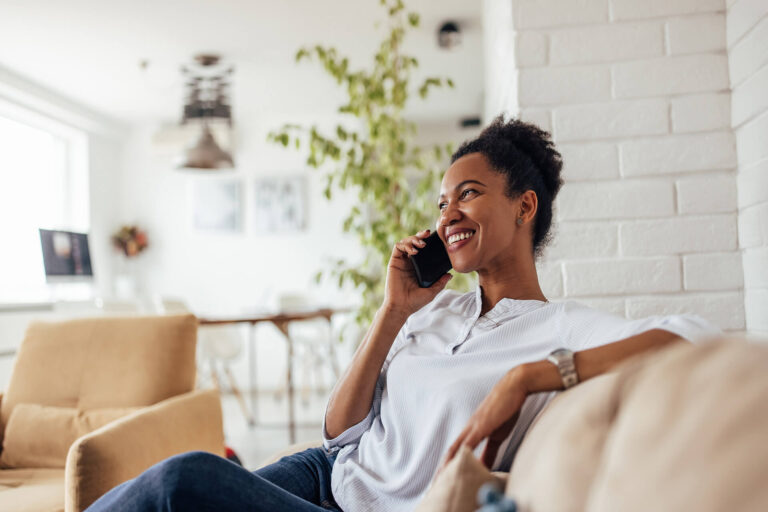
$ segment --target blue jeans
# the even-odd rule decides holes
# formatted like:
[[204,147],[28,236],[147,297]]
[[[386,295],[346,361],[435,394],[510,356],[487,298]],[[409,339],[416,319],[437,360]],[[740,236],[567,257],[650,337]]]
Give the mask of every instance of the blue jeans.
[[324,512],[328,510],[341,511],[332,495],[330,483],[332,467],[336,457],[320,446],[287,456],[272,464],[251,472],[221,457],[205,452],[190,452],[172,457],[151,467],[139,476],[112,489],[88,508],[88,512],[109,511],[233,511],[278,511],[282,510]]

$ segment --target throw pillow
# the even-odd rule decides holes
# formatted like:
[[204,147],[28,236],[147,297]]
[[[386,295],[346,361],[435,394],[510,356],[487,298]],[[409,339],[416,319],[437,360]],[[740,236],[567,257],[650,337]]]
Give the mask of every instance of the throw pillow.
[[477,498],[478,491],[482,485],[488,482],[496,482],[501,489],[505,484],[506,474],[497,472],[491,473],[468,447],[461,447],[449,464],[435,477],[429,489],[416,509],[416,512],[470,512],[478,509]]
[[76,439],[94,430],[134,411],[139,408],[122,408],[96,409],[88,411],[80,411],[76,409],[22,403],[15,406],[10,416],[5,432],[2,452],[0,456],[0,468],[64,468],[67,452]]

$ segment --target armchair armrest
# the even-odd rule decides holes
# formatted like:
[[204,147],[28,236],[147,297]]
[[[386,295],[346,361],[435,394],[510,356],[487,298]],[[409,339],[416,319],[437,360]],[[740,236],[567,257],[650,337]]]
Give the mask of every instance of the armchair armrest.
[[86,508],[102,495],[117,485],[135,477],[153,465],[171,456],[188,451],[199,450],[211,452],[220,455],[224,455],[224,441],[221,408],[218,391],[195,391],[171,398],[117,420],[78,439],[71,447],[68,453],[65,470],[65,511],[78,512]]

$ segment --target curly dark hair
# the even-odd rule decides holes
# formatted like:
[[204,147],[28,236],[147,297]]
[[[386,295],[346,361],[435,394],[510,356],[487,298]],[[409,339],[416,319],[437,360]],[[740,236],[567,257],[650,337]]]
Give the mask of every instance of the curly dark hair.
[[555,148],[549,133],[531,124],[513,118],[506,122],[501,114],[474,139],[464,142],[452,156],[451,163],[468,154],[479,153],[485,156],[494,170],[504,175],[507,181],[507,196],[514,198],[529,190],[534,190],[538,200],[538,209],[534,220],[533,239],[534,254],[538,257],[551,238],[550,231],[552,220],[553,202],[563,182],[560,176],[562,167],[562,159],[560,154]]

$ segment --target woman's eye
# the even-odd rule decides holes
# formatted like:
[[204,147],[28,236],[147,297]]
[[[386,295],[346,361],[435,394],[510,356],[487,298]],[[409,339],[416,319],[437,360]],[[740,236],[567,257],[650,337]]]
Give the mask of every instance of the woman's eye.
[[438,204],[438,206],[439,210],[443,210],[446,206],[447,204],[444,202],[442,202]]
[[462,199],[473,193],[476,193],[476,190],[472,189],[466,189],[460,194],[460,198],[462,198]]

